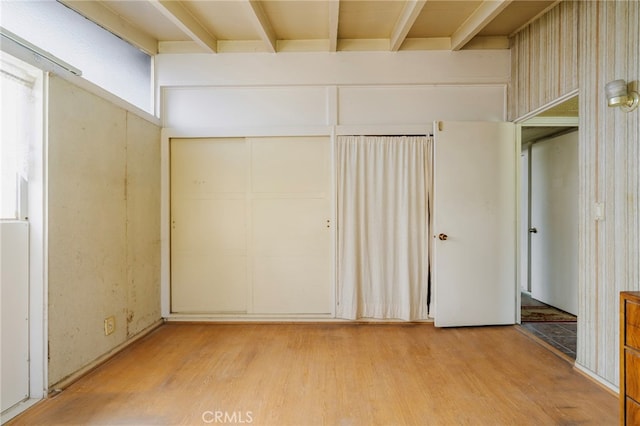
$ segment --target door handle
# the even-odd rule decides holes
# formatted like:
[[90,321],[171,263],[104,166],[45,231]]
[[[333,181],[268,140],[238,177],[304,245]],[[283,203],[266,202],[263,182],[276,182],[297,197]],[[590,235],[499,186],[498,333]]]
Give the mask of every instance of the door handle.
[[537,228],[533,227],[528,229],[529,233],[536,233],[538,232]]
[[444,241],[448,239],[448,236],[445,234],[441,233],[438,235],[438,239]]

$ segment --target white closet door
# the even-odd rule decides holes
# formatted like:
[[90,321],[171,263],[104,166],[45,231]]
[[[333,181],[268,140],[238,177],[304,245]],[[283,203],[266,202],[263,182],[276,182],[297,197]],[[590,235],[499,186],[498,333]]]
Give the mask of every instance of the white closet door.
[[171,144],[171,309],[175,313],[218,312],[246,312],[248,286],[247,209],[248,153],[245,139],[172,139]]
[[253,278],[252,296],[253,312],[272,314],[326,314],[332,312],[333,298],[331,248],[332,225],[330,221],[331,217],[330,140],[325,137],[259,138],[249,140],[251,151],[251,165]]
[[171,306],[173,313],[302,314],[330,314],[333,306],[331,196],[330,159],[330,142],[328,137],[288,138],[220,139],[177,139],[171,141]]

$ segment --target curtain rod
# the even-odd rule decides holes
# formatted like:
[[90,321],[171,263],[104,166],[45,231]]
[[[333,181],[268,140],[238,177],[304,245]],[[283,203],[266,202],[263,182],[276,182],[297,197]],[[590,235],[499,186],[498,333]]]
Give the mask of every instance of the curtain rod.
[[[433,133],[428,133],[430,134],[386,134],[388,135],[382,134],[373,134],[353,135],[354,136],[375,137],[405,137],[403,136],[410,137],[416,137],[423,136],[434,137]],[[341,136],[348,136],[346,135],[338,135]]]

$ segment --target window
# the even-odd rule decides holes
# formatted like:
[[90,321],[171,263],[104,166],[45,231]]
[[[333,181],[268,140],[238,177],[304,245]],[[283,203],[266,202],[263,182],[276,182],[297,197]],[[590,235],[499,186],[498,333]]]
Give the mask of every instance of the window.
[[82,77],[103,88],[145,111],[153,113],[151,73],[152,63],[150,56],[58,2],[51,0],[43,1],[1,1],[0,25],[4,28],[82,71]]
[[0,96],[1,100],[0,109],[1,134],[0,145],[0,219],[26,219],[27,213],[27,186],[29,178],[30,149],[37,145],[39,115],[41,114],[38,89],[38,83],[41,72],[32,67],[5,54],[0,55]]

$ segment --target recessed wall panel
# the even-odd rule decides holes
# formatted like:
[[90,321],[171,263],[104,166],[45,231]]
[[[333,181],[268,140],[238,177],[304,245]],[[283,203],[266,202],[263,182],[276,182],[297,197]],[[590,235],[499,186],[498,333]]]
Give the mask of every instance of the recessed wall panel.
[[504,121],[505,86],[501,85],[454,85],[450,86],[354,87],[340,87],[338,94],[338,125],[394,125],[431,123],[436,120],[467,121]]
[[201,128],[263,127],[286,126],[327,125],[326,91],[324,87],[191,87],[189,88],[165,88],[164,93],[164,127],[184,129]]

